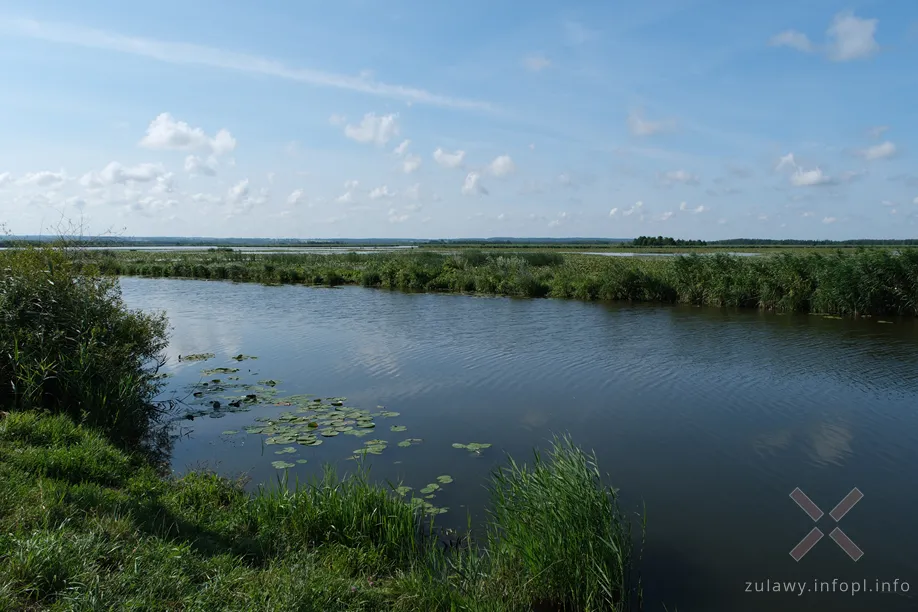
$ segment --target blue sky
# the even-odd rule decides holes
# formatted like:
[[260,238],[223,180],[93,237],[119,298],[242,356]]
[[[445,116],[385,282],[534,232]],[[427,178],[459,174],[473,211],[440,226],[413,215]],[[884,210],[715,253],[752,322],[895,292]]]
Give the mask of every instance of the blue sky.
[[343,0],[332,2],[173,1],[144,4],[8,0],[0,10],[0,221],[15,233],[53,232],[63,220],[82,221],[90,233],[281,237],[675,236],[689,238],[765,237],[788,238],[918,237],[918,3],[899,0],[844,2],[829,0],[751,2],[688,0],[566,2],[438,2]]

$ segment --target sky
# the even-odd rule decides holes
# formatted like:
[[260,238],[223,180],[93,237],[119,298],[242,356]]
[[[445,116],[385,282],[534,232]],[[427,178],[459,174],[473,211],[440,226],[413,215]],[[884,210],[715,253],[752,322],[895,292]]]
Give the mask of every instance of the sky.
[[322,238],[613,237],[656,235],[713,240],[736,237],[821,239],[918,238],[918,3],[908,0],[739,2],[731,0],[462,1],[316,1],[164,0],[151,4],[104,1],[6,0],[0,8],[0,222],[14,234],[52,234],[75,226],[92,235]]

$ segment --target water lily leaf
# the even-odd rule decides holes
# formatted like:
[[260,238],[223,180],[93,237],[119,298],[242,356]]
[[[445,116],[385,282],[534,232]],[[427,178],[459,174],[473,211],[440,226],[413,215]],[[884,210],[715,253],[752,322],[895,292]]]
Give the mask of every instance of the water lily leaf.
[[271,464],[274,468],[279,469],[286,469],[290,468],[295,467],[295,464],[283,461],[273,461]]
[[356,425],[359,428],[366,429],[370,429],[375,428],[375,423],[371,422],[363,421],[358,421]]
[[365,446],[382,445],[386,445],[388,441],[384,440],[378,439],[375,439],[364,442]]
[[306,459],[298,459],[297,458],[296,463],[300,464],[304,464],[308,462],[307,461]]
[[442,475],[437,477],[437,481],[442,484],[446,484],[451,483],[453,482],[453,478],[451,476],[447,475]]
[[293,447],[285,447],[285,448],[278,451],[275,451],[275,454],[288,454],[295,453],[296,449]]
[[394,425],[389,428],[393,432],[403,432],[407,430],[407,427],[402,425]]
[[420,493],[425,494],[429,494],[440,489],[439,485],[435,483],[431,483],[420,489]]
[[238,354],[240,355],[233,356],[232,359],[238,361],[242,361],[248,359],[257,359],[257,357],[253,356],[249,356],[242,354]]
[[424,499],[431,499],[435,498],[435,494],[424,495]]
[[197,353],[183,356],[179,356],[179,361],[202,361],[210,359],[215,357],[214,353]]
[[333,437],[339,435],[339,432],[332,429],[333,430],[329,430],[325,429],[327,430],[320,430],[321,435],[324,437]]
[[392,411],[385,410],[378,413],[377,414],[382,417],[387,418],[392,418],[400,416],[400,414],[401,413]]
[[395,493],[401,496],[404,496],[408,494],[412,489],[412,487],[404,486],[400,486],[395,489]]
[[[235,373],[240,370],[237,368],[233,368],[220,367],[216,368],[202,370],[203,375],[211,375],[219,373],[229,374],[230,373]],[[220,382],[218,379],[212,382]],[[238,380],[238,377],[235,378]]]
[[240,433],[236,430],[225,430],[227,431],[223,431],[221,435],[234,435]]
[[458,443],[453,443],[451,447],[459,449],[463,448],[467,448],[468,447],[464,444]]
[[258,381],[258,384],[264,385],[266,386],[273,387],[277,385],[278,381],[271,379],[266,380]]

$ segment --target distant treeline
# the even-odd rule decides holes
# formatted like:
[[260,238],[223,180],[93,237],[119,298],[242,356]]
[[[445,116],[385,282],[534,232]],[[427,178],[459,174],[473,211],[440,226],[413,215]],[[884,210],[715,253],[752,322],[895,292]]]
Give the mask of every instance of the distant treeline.
[[832,240],[757,239],[749,238],[719,240],[706,242],[710,246],[887,246],[906,245],[913,246],[918,245],[918,239],[857,239],[836,241]]
[[631,245],[637,247],[649,247],[688,246],[692,247],[697,246],[705,246],[709,243],[701,240],[691,240],[677,239],[670,237],[659,236],[655,237],[651,236],[639,236],[632,241]]

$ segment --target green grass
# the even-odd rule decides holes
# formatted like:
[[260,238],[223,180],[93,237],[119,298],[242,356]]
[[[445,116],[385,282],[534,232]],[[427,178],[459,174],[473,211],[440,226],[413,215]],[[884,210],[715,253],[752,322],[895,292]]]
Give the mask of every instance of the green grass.
[[524,297],[545,297],[758,308],[778,311],[860,316],[896,315],[911,316],[918,314],[918,249],[857,248],[841,250],[815,249],[781,252],[759,257],[739,257],[721,253],[663,258],[618,258],[542,251],[478,250],[463,249],[450,254],[425,250],[403,253],[323,255],[316,254],[174,253],[145,253],[84,251],[73,254],[80,268],[112,275],[214,279],[273,284],[342,285],[351,284],[408,291],[459,292]]
[[539,601],[572,610],[625,610],[629,604],[630,531],[613,492],[601,485],[592,459],[564,439],[557,441],[547,461],[537,457],[532,469],[512,462],[493,482],[494,512],[484,545],[443,546],[418,511],[387,489],[370,483],[364,471],[338,478],[331,470],[316,482],[266,489],[249,496],[238,483],[207,473],[193,472],[179,479],[161,477],[139,456],[121,451],[95,430],[74,423],[69,416],[17,411],[0,420],[0,610],[253,610],[467,610],[522,611]]

